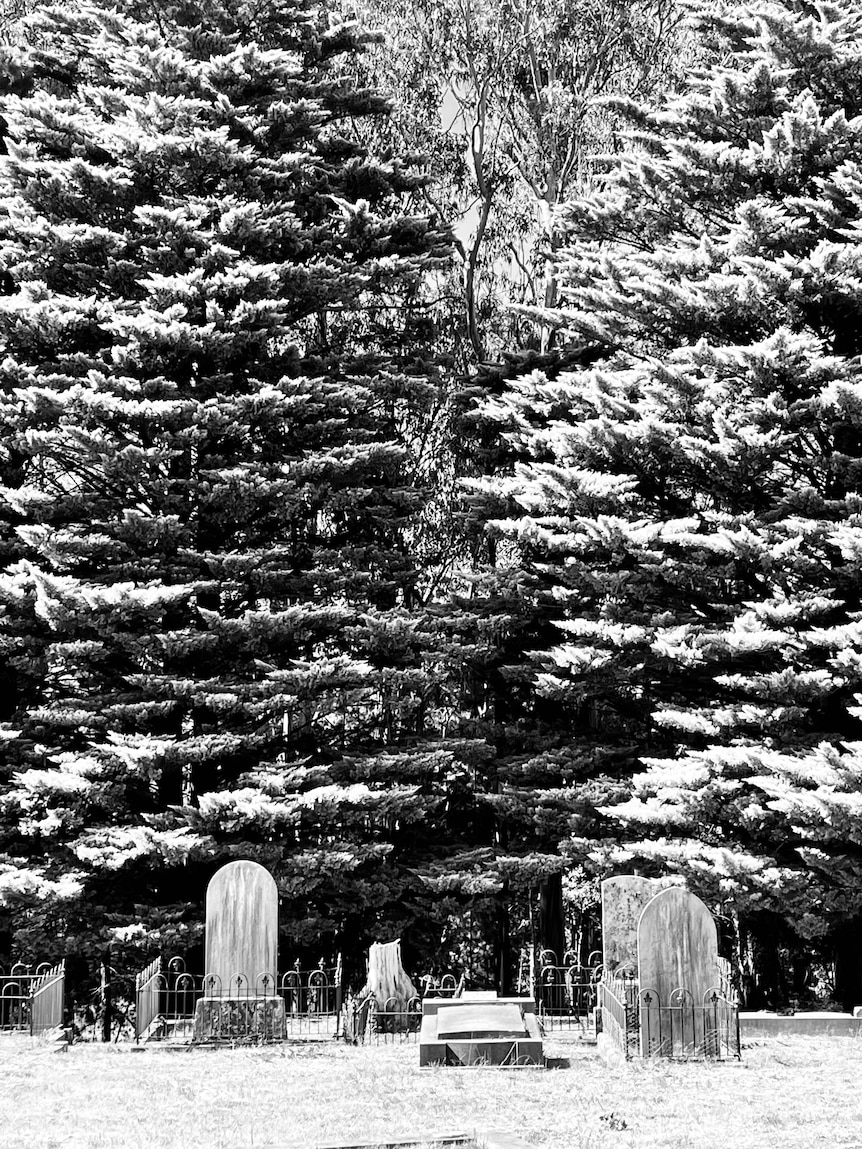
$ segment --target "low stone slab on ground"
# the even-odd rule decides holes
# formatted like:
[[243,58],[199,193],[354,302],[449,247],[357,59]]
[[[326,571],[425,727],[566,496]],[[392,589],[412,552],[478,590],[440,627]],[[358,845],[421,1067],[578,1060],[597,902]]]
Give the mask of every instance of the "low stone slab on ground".
[[857,1037],[862,1035],[862,1019],[847,1013],[823,1011],[808,1011],[787,1015],[766,1011],[739,1012],[740,1033],[743,1040],[763,1036],[788,1036],[792,1035]]
[[446,1149],[451,1146],[480,1145],[484,1149],[529,1149],[528,1142],[523,1138],[507,1130],[497,1130],[491,1129],[472,1132],[444,1133],[419,1133],[412,1136],[390,1137],[383,1140],[377,1138],[367,1141],[346,1140],[322,1142],[317,1144],[313,1149],[402,1149],[413,1146],[427,1146],[433,1149]]

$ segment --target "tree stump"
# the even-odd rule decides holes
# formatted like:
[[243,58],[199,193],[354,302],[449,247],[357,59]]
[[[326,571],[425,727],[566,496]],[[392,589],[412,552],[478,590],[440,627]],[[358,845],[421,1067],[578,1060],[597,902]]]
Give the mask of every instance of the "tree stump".
[[403,967],[401,959],[400,939],[387,943],[373,943],[369,949],[367,978],[364,986],[357,996],[356,1006],[364,1015],[367,1011],[363,1007],[369,1005],[373,1025],[379,1030],[387,1032],[404,1032],[417,1022],[419,1012],[409,1013],[410,1001],[418,1000],[419,994]]

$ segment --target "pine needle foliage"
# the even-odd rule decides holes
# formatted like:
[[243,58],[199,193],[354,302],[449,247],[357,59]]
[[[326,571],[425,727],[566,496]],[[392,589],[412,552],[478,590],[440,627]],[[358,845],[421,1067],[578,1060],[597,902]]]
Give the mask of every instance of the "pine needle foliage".
[[[740,955],[752,935],[765,944],[814,945],[827,957],[837,956],[862,925],[860,639],[862,622],[860,252],[862,209],[862,8],[850,0],[833,3],[775,3],[699,18],[698,35],[707,55],[680,95],[655,108],[618,104],[631,123],[626,151],[604,159],[605,176],[565,209],[560,308],[543,317],[594,362],[575,371],[526,373],[484,407],[513,453],[507,474],[478,492],[486,508],[497,502],[489,526],[510,554],[510,575],[557,630],[557,640],[533,647],[535,705],[557,708],[557,727],[541,760],[549,771],[545,788],[526,802],[536,825],[548,791],[561,793],[561,852],[596,871],[678,872],[736,923]],[[858,1003],[860,988],[844,981],[838,995]]]
[[439,407],[441,382],[407,339],[424,278],[449,260],[449,233],[431,218],[405,213],[402,204],[421,178],[407,161],[369,155],[344,128],[356,118],[386,113],[384,99],[344,79],[338,62],[364,42],[356,26],[334,23],[315,4],[243,1],[83,3],[42,8],[30,18],[32,49],[4,51],[0,179],[0,264],[7,293],[0,301],[0,423],[2,660],[4,764],[0,769],[0,912],[20,954],[91,953],[107,944],[182,950],[200,935],[205,880],[231,857],[256,857],[279,880],[286,943],[318,950],[412,922],[422,890],[414,869],[444,847],[418,828],[457,806],[470,748],[438,738],[432,711],[441,629],[420,605],[411,544],[431,492],[422,447]]

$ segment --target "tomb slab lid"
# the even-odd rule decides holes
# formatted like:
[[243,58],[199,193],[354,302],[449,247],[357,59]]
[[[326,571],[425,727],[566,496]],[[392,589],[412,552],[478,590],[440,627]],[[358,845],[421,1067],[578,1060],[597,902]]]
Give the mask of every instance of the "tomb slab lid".
[[480,1002],[462,1005],[441,1007],[437,1012],[437,1039],[481,1037],[524,1037],[527,1033],[520,1007],[512,1003]]

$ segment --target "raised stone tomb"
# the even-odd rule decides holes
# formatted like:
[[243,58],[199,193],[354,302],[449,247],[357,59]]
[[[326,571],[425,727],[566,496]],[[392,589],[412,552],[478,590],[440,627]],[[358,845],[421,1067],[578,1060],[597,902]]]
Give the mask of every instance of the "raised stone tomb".
[[541,1032],[539,1028],[533,1000],[520,998],[478,1001],[467,999],[426,999],[423,1003],[423,1013],[420,1037],[420,1065],[543,1065]]
[[442,1039],[494,1038],[508,1036],[528,1037],[528,1033],[520,1007],[512,1003],[477,1003],[460,1006],[450,1005],[437,1010],[437,1036]]

